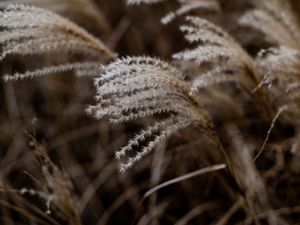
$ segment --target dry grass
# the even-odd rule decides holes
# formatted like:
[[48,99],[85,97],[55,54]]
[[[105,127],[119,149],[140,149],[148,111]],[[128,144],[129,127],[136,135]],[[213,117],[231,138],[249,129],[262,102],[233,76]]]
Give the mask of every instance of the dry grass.
[[264,1],[232,0],[175,0],[171,1],[155,0],[102,1],[82,0],[1,0],[0,5],[0,57],[1,61],[0,110],[0,224],[71,224],[75,225],[94,224],[178,224],[229,224],[282,225],[299,223],[300,145],[300,91],[300,21],[300,5],[297,1],[275,0]]

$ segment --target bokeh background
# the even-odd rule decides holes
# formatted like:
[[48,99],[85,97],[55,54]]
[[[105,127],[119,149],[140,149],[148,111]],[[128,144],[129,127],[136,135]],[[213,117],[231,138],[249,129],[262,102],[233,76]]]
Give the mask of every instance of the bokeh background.
[[[82,224],[90,225],[100,224],[185,224],[185,221],[180,219],[189,213],[197,215],[186,224],[225,224],[221,219],[228,214],[227,224],[247,224],[244,211],[239,209],[231,213],[232,206],[238,203],[238,199],[231,197],[230,192],[239,192],[224,171],[201,176],[173,185],[161,190],[142,201],[142,197],[147,190],[164,181],[212,164],[222,162],[222,158],[215,151],[214,147],[207,138],[201,137],[201,133],[184,131],[171,138],[170,142],[160,146],[156,153],[146,158],[124,174],[119,173],[118,162],[114,157],[114,152],[127,142],[143,124],[141,120],[130,124],[114,125],[91,118],[85,113],[85,109],[89,104],[93,104],[95,91],[91,77],[77,77],[70,73],[14,82],[0,82],[0,183],[2,187],[0,195],[0,224],[70,224],[54,205],[49,216],[45,214],[47,209],[44,199],[35,195],[23,194],[9,190],[20,190],[24,188],[39,188],[32,176],[43,183],[45,179],[41,171],[41,167],[36,159],[36,145],[32,144],[33,138],[46,149],[52,161],[69,176],[72,183],[72,197]],[[102,40],[120,56],[133,55],[144,55],[157,56],[168,61],[172,54],[188,47],[178,27],[184,20],[180,17],[165,27],[160,22],[161,17],[178,6],[174,0],[152,5],[127,6],[124,0],[94,0],[92,8],[79,7],[70,0],[69,8],[59,9],[59,1],[54,1],[49,5],[42,0],[36,5],[55,11],[77,23]],[[269,153],[264,162],[258,162],[259,170],[268,174],[266,181],[271,197],[272,207],[285,209],[286,217],[290,224],[300,224],[300,194],[299,187],[300,183],[299,172],[287,167],[288,155],[275,154]],[[221,4],[222,12],[215,14],[196,11],[192,14],[200,14],[224,27],[252,54],[256,54],[258,48],[267,45],[263,40],[255,39],[256,33],[243,30],[236,22],[238,17],[250,6],[242,0],[222,0]],[[9,58],[1,63],[0,68],[2,74],[17,70],[23,70],[58,60],[64,60],[64,56],[50,57]],[[294,12],[300,16],[300,2],[293,0]],[[33,220],[32,217],[41,218],[41,221]],[[278,171],[274,170],[275,164],[279,167]],[[7,0],[0,3],[11,2]]]

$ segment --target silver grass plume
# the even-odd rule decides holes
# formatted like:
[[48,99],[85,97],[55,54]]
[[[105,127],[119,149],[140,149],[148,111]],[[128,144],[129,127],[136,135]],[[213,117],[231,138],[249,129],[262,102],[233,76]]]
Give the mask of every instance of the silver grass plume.
[[279,45],[283,45],[293,47],[300,48],[299,40],[300,36],[300,27],[298,21],[298,19],[292,9],[289,1],[284,0],[280,0],[262,1],[257,0],[253,2],[255,3],[256,8],[247,12],[240,18],[239,23],[243,25],[251,27],[263,33],[266,37],[275,42]]
[[239,85],[245,93],[251,97],[254,101],[258,103],[262,116],[269,120],[274,116],[270,105],[268,93],[264,89],[260,89],[253,93],[253,89],[260,85],[261,76],[256,67],[254,59],[241,47],[237,41],[221,28],[214,24],[204,19],[197,17],[188,16],[186,19],[189,23],[180,27],[181,30],[185,33],[185,37],[188,42],[192,44],[197,44],[197,47],[180,52],[173,55],[174,59],[180,62],[190,62],[198,66],[199,70],[191,74],[191,91],[196,95],[201,89],[205,89],[209,86],[224,83],[233,82]]
[[[265,76],[258,88],[267,85],[271,98],[272,105],[277,112],[272,121],[266,137],[258,153],[253,160],[255,161],[261,154],[265,148],[277,120],[281,117],[282,124],[292,124],[299,133],[300,121],[299,122],[300,107],[300,62],[300,51],[294,48],[283,46],[275,47],[265,50],[261,50],[257,58],[257,66]],[[284,115],[280,115],[284,113]]]
[[0,0],[0,8],[4,8],[11,4],[22,4],[31,5],[51,11],[67,17],[72,19],[77,22],[80,22],[80,24],[86,24],[92,22],[97,25],[93,26],[101,29],[100,30],[106,31],[110,29],[108,23],[105,18],[102,11],[95,5],[93,1],[89,0]]
[[300,85],[300,52],[296,49],[284,46],[281,46],[277,48],[271,48],[266,50],[262,50],[259,54],[257,60],[257,65],[262,71],[264,78],[261,84],[268,85],[270,93],[273,98],[273,102],[280,107],[288,106],[290,110],[295,110],[296,108],[299,114],[300,106],[299,102],[300,100],[300,93],[299,89]]
[[12,75],[8,75],[3,78],[7,80],[12,79],[24,78],[41,75],[45,75],[57,71],[64,71],[80,69],[86,69],[95,68],[96,63],[100,63],[100,60],[114,58],[115,54],[111,51],[99,40],[80,27],[68,20],[58,15],[46,10],[30,6],[19,4],[12,4],[7,6],[4,10],[0,12],[0,27],[3,29],[0,32],[0,43],[1,47],[0,61],[4,60],[7,56],[42,55],[55,53],[76,54],[88,56],[85,62],[77,62],[70,64],[64,64],[48,68],[47,70],[28,71],[23,74],[16,73]]
[[[123,172],[150,152],[160,143],[165,140],[177,131],[192,125],[200,127],[210,131],[212,126],[207,113],[201,103],[197,102],[191,94],[190,85],[186,82],[182,73],[172,66],[156,58],[144,57],[126,57],[128,58],[119,59],[105,67],[103,69],[99,77],[95,78],[95,84],[97,91],[97,105],[88,107],[87,112],[98,119],[108,117],[112,123],[120,123],[152,116],[155,122],[142,131],[128,142],[128,144],[120,150],[116,152],[116,157],[120,159],[127,158],[121,163],[120,170]],[[128,156],[137,145],[141,150],[133,154],[133,156]],[[161,115],[160,119],[156,116]]]
[[219,27],[204,19],[189,16],[185,18],[189,23],[180,27],[181,31],[185,32],[185,37],[188,42],[192,44],[199,44],[196,48],[177,53],[173,55],[173,59],[194,62],[200,67],[204,64],[210,63],[213,65],[204,73],[200,74],[195,74],[192,84],[192,90],[196,91],[204,87],[222,82],[237,81],[247,89],[251,89],[252,88],[247,86],[255,86],[259,83],[259,79],[255,69],[253,60],[232,37]]

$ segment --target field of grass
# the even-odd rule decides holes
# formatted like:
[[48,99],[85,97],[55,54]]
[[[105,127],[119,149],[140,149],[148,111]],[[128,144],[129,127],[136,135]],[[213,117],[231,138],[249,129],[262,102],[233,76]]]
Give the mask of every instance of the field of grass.
[[115,225],[119,224],[156,225],[296,225],[300,223],[300,4],[296,0],[54,0],[0,0],[0,149],[0,225]]

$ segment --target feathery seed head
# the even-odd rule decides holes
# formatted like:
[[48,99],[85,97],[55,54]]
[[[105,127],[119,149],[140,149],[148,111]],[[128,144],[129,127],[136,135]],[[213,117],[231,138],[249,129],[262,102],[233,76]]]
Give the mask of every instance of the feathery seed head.
[[193,91],[197,91],[198,89],[222,82],[232,81],[236,81],[240,83],[245,87],[249,89],[257,84],[257,78],[255,72],[253,60],[231,36],[221,28],[206,20],[198,17],[189,16],[185,18],[189,23],[180,28],[185,34],[187,41],[191,43],[198,43],[197,47],[174,54],[173,58],[177,60],[190,61],[194,62],[200,67],[207,63],[214,65],[206,72],[195,75],[193,82],[192,80]]
[[261,51],[259,55],[258,54],[257,65],[258,67],[264,75],[264,84],[269,84],[269,91],[271,94],[273,102],[276,102],[277,107],[288,107],[289,111],[296,111],[298,114],[300,110],[299,99],[300,101],[300,93],[299,89],[300,79],[300,52],[296,49],[284,46],[279,47]]
[[4,60],[7,56],[26,55],[35,55],[60,54],[64,53],[68,55],[85,55],[84,62],[61,63],[61,64],[32,71],[28,71],[24,73],[17,73],[5,76],[4,80],[14,80],[38,76],[47,75],[53,73],[74,70],[80,70],[81,76],[85,70],[89,73],[95,70],[96,64],[100,64],[104,59],[110,59],[117,56],[112,52],[98,39],[94,37],[82,28],[70,21],[56,14],[46,10],[32,6],[20,4],[10,4],[0,12],[0,42],[1,48],[0,57],[0,61]]
[[[191,94],[190,86],[184,79],[182,73],[172,66],[156,58],[144,57],[126,57],[128,58],[119,59],[105,67],[100,76],[94,80],[97,91],[97,105],[88,107],[87,112],[98,119],[105,117],[109,118],[111,122],[117,123],[140,119],[151,116],[157,121],[141,132],[116,154],[117,159],[126,157],[126,152],[132,151],[134,146],[141,146],[141,151],[136,153],[134,157],[127,157],[127,161],[121,164],[121,171],[124,171],[138,161],[160,143],[178,130],[192,125],[196,125],[202,128],[207,129],[211,126],[206,112],[203,106],[195,100]],[[163,119],[156,118],[157,115],[163,115]]]

